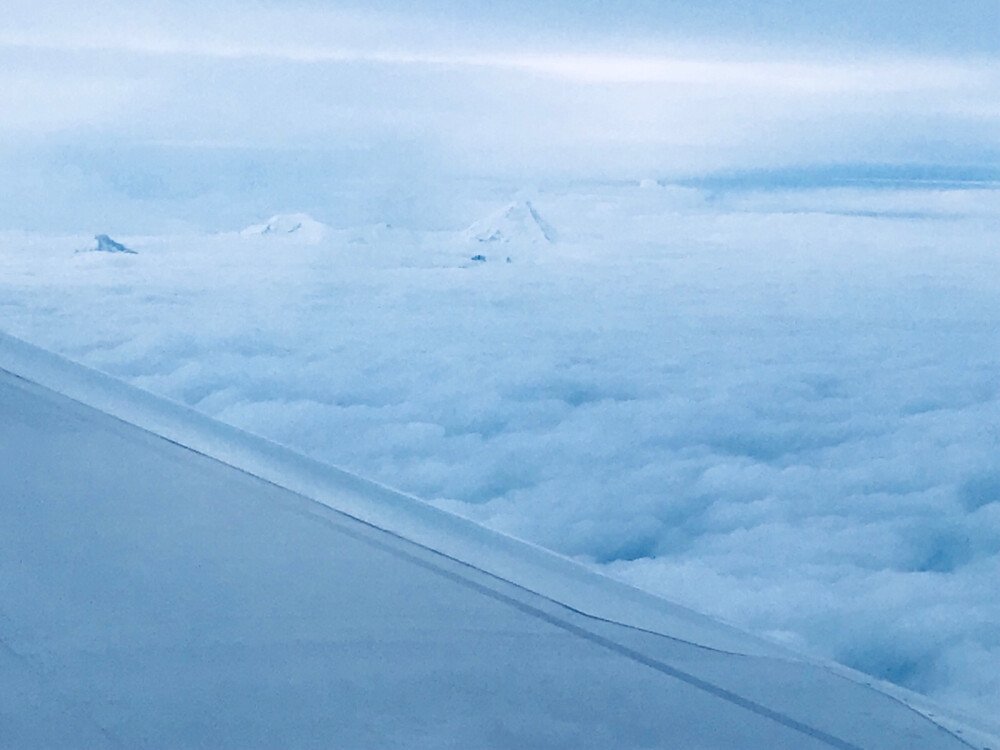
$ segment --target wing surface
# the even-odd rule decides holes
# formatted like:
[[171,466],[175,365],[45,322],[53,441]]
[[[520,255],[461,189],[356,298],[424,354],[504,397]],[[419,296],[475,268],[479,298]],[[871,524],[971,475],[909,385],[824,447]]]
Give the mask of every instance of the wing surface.
[[910,705],[916,696],[879,689],[846,670],[804,659],[719,623],[613,582],[559,557],[423,506],[417,501],[320,465],[6,337],[0,337],[0,747],[11,748],[535,748],[966,748],[992,741],[982,729],[932,719]]

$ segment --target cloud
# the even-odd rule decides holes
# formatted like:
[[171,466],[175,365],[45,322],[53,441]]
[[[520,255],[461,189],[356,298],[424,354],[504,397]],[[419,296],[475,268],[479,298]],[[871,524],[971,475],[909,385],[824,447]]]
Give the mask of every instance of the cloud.
[[877,49],[850,52],[820,46],[807,53],[788,45],[720,44],[710,34],[678,43],[639,44],[610,35],[601,43],[553,29],[526,43],[511,28],[486,34],[480,18],[445,23],[437,12],[258,5],[250,9],[225,6],[124,6],[111,2],[104,8],[19,3],[0,36],[5,73],[0,79],[11,112],[0,120],[0,129],[19,151],[38,141],[78,146],[171,144],[294,150],[366,150],[390,144],[401,161],[426,171],[470,175],[613,174],[630,177],[701,173],[720,168],[845,161],[904,162],[926,160],[980,162],[997,152],[997,111],[989,105],[1000,80],[997,57]]
[[585,561],[675,600],[969,708],[986,712],[997,698],[996,631],[1000,528],[996,424],[1000,424],[996,331],[1000,321],[993,201],[913,189],[877,193],[888,212],[865,215],[843,209],[869,201],[871,191],[778,195],[763,203],[681,189],[650,190],[622,184],[535,192],[531,204],[560,231],[558,244],[510,249],[513,263],[469,264],[473,251],[461,229],[504,203],[503,185],[487,184],[455,231],[332,229],[319,245],[264,243],[230,234],[120,238],[140,254],[124,258],[72,253],[94,234],[65,238],[17,233],[0,235],[0,324],[4,329],[238,425]]

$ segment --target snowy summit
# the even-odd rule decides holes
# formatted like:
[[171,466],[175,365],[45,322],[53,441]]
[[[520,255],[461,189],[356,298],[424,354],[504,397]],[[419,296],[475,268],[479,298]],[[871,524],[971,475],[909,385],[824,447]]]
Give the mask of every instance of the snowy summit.
[[470,242],[494,245],[536,245],[551,244],[557,242],[557,234],[554,228],[544,220],[529,201],[518,201],[510,204],[503,209],[469,227],[466,234]]
[[97,242],[97,246],[89,251],[96,252],[122,253],[133,254],[137,254],[135,251],[114,240],[105,234],[99,234],[94,236]]
[[294,239],[312,244],[320,242],[326,235],[328,227],[305,213],[293,213],[291,214],[279,214],[272,217],[264,224],[252,225],[242,231],[241,235],[245,237],[261,237]]

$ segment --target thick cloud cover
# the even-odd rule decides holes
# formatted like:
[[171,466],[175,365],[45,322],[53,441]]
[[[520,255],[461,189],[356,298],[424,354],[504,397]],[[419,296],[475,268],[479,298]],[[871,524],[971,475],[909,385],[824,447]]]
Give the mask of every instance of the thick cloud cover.
[[[228,234],[121,238],[138,256],[73,252],[95,244],[88,238],[8,233],[0,236],[0,327],[219,418],[582,560],[660,594],[983,714],[1000,701],[1000,378],[1000,221],[995,190],[833,191],[710,198],[697,190],[644,184],[550,190],[532,196],[532,204],[559,232],[558,243],[478,243],[460,230],[434,232],[384,226],[328,230],[315,238]],[[466,225],[503,206],[488,189]]]

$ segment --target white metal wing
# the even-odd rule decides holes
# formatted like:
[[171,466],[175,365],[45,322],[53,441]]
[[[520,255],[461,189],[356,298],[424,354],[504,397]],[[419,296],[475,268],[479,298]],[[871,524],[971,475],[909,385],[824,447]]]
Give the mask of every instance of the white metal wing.
[[17,341],[0,335],[0,747],[7,748],[864,748],[981,748],[997,742],[990,730],[947,715],[911,693],[881,685],[837,665],[816,662],[677,606],[600,576],[564,558],[493,532],[356,477],[308,459]]

